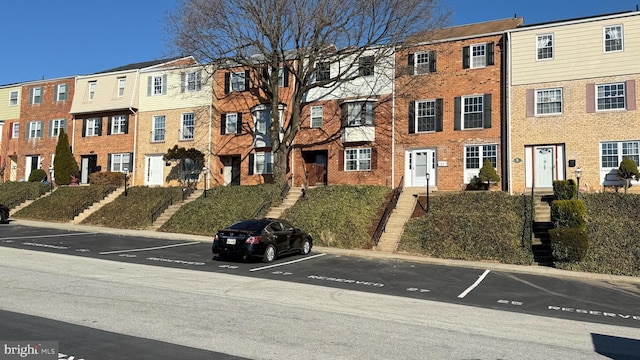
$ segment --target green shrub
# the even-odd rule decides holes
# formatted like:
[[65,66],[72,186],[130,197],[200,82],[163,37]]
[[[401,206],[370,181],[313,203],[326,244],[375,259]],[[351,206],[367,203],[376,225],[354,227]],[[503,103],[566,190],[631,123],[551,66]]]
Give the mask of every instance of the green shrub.
[[60,129],[57,145],[56,146],[54,162],[53,164],[54,170],[55,183],[59,185],[69,185],[71,182],[71,177],[78,173],[78,165],[73,155],[69,146],[68,136],[63,129]]
[[124,185],[124,177],[122,173],[118,172],[95,172],[90,174],[89,175],[89,183],[92,184],[97,185],[114,186],[118,187]]
[[618,178],[625,180],[625,194],[627,190],[631,185],[631,180],[636,179],[636,180],[640,179],[640,173],[634,160],[629,157],[625,157],[621,163],[617,172]]
[[500,181],[500,178],[490,160],[485,159],[482,167],[479,172],[478,179],[482,182],[486,184],[486,188],[488,189],[491,183],[496,183]]
[[23,218],[50,221],[69,221],[73,219],[75,215],[75,211],[81,212],[96,201],[98,201],[103,198],[107,191],[106,187],[90,185],[92,186],[62,186],[49,195],[38,199],[26,207],[16,212],[13,216],[17,218]]
[[586,227],[587,219],[587,214],[586,209],[582,200],[555,200],[551,202],[551,219],[556,228],[578,228],[583,229]]
[[572,178],[568,180],[557,180],[553,181],[554,199],[559,200],[570,200],[575,198],[577,194],[577,188],[576,184]]
[[589,248],[589,243],[586,230],[581,228],[557,228],[549,230],[549,232],[553,254],[556,261],[561,262],[581,262],[585,257]]
[[47,180],[47,176],[46,172],[42,169],[36,169],[32,171],[31,170],[28,181],[31,182],[43,182]]

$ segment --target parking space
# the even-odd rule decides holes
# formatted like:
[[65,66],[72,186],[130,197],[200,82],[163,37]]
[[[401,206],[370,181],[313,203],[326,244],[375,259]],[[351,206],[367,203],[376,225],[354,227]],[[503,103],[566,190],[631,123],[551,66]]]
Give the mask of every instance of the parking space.
[[494,270],[436,265],[391,259],[374,259],[322,253],[313,250],[307,256],[295,255],[281,257],[269,265],[258,260],[242,261],[212,260],[211,242],[191,241],[187,239],[174,240],[55,229],[36,228],[12,224],[1,229],[0,245],[25,249],[158,266],[217,272],[345,289],[467,305],[546,316],[635,327],[640,327],[640,288],[636,286],[623,288],[602,283],[523,274],[508,273]]

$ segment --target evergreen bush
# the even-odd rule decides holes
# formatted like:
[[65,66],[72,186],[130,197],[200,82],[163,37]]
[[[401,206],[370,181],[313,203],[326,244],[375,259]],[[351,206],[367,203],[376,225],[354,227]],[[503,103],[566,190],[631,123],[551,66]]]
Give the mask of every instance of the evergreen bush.
[[635,162],[629,157],[625,157],[621,163],[617,172],[618,178],[625,180],[625,194],[630,186],[631,188],[631,180],[636,179],[636,180],[640,179],[640,173]]
[[29,182],[43,182],[47,180],[47,176],[46,172],[42,169],[36,169],[32,171],[31,172],[28,179]]
[[580,262],[586,257],[589,247],[589,243],[586,229],[582,228],[557,228],[549,230],[549,232],[553,255],[556,261],[563,262]]
[[559,200],[570,200],[575,198],[577,194],[577,186],[573,178],[568,180],[557,180],[553,181],[554,199]]
[[70,185],[72,175],[76,175],[78,172],[78,165],[73,155],[69,146],[68,137],[63,128],[60,131],[56,148],[54,162],[54,171],[55,183],[59,185]]
[[551,219],[556,228],[574,228],[585,229],[587,221],[587,214],[586,209],[582,200],[555,200],[551,202]]
[[479,181],[486,184],[486,189],[489,189],[491,183],[496,183],[500,181],[500,177],[497,173],[496,170],[490,160],[486,159],[485,158],[482,168],[480,169],[478,177]]

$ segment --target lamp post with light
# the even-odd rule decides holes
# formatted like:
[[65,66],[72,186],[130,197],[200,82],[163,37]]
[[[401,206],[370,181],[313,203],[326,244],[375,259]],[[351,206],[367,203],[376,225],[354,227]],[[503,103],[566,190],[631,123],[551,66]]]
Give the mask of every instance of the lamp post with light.
[[125,169],[124,174],[124,195],[127,196],[128,194],[128,189],[127,185],[129,177],[129,170],[127,169]]
[[53,178],[53,172],[54,168],[53,165],[50,165],[48,169],[49,169],[49,175],[50,191],[53,192],[54,181]]
[[578,168],[575,169],[575,174],[577,182],[577,199],[581,198],[580,197],[580,180],[582,172],[582,169],[578,167]]
[[207,167],[203,167],[202,170],[203,174],[204,192],[204,198],[208,197],[207,196]]
[[426,174],[426,210],[428,213],[429,209],[429,186],[430,174],[428,171]]

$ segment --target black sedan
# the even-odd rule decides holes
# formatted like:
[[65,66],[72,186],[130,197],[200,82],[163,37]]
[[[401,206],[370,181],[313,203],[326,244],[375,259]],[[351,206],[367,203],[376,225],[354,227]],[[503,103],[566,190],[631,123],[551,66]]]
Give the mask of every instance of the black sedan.
[[0,223],[2,223],[6,222],[9,217],[9,209],[7,206],[0,204]]
[[212,247],[212,253],[220,258],[231,256],[243,259],[261,258],[263,262],[270,263],[278,256],[291,253],[299,253],[305,255],[311,251],[312,245],[312,237],[284,220],[269,218],[248,219],[237,222],[220,231],[215,235]]

